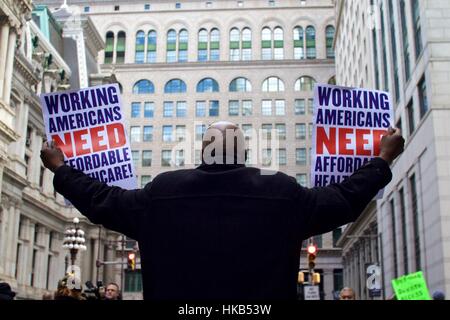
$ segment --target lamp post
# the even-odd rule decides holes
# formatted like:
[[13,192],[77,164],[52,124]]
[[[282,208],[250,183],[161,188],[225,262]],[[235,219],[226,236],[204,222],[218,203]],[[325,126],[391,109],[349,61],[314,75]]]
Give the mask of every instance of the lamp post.
[[73,221],[73,225],[65,230],[64,237],[63,248],[69,250],[70,253],[71,265],[74,266],[76,261],[76,257],[79,250],[86,251],[87,248],[85,244],[85,236],[84,238],[85,233],[79,226],[79,219],[74,217]]

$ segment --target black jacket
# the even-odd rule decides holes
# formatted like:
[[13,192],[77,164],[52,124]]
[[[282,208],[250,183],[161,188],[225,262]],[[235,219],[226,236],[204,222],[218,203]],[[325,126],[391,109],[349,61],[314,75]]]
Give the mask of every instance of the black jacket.
[[388,164],[380,158],[376,158],[361,168],[343,183],[324,188],[306,189],[297,184],[295,179],[284,174],[262,175],[260,170],[243,166],[201,166],[196,169],[173,171],[160,174],[142,189],[129,191],[116,187],[111,187],[67,166],[60,167],[55,173],[54,182],[55,189],[66,198],[84,215],[92,222],[122,233],[138,241],[141,255],[144,289],[144,298],[161,300],[190,299],[296,299],[296,285],[302,241],[314,235],[325,233],[345,224],[355,221],[377,192],[390,182],[392,175]]

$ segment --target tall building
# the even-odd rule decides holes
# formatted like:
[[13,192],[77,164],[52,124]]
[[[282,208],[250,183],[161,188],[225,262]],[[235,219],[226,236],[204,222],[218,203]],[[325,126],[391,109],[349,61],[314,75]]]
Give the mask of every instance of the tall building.
[[[39,94],[81,87],[90,84],[77,81],[86,75],[92,74],[92,82],[108,81],[108,76],[101,80],[97,63],[92,63],[105,44],[88,19],[77,30],[81,36],[83,46],[75,45],[71,46],[71,40],[66,37],[73,26],[58,23],[46,7],[34,7],[29,0],[11,1],[1,0],[0,5],[0,172],[0,280],[8,282],[17,294],[16,299],[40,299],[45,291],[55,291],[58,280],[65,275],[67,253],[62,249],[64,229],[69,226],[72,218],[79,215],[73,208],[67,207],[62,197],[55,192],[52,185],[52,173],[43,167],[39,155],[45,137],[43,116],[39,100]],[[88,252],[78,255],[78,262],[82,267],[82,279],[95,279],[97,272],[95,264],[98,254],[105,255],[113,250],[108,244],[117,238],[115,233],[104,232],[99,235],[98,228],[84,220],[80,223],[86,234]],[[101,270],[99,277],[108,279],[108,271]],[[83,55],[84,60],[75,57],[73,52]]]
[[360,297],[367,298],[365,264],[378,263],[382,270],[382,281],[385,298],[392,294],[391,280],[402,275],[418,271],[423,271],[431,292],[438,289],[450,293],[448,252],[450,252],[449,203],[450,188],[448,167],[450,134],[447,123],[450,113],[448,82],[450,78],[450,28],[447,22],[450,15],[450,9],[447,3],[435,1],[401,0],[394,1],[356,0],[337,0],[335,5],[337,17],[335,49],[336,49],[337,83],[346,86],[358,86],[389,91],[393,100],[395,111],[395,126],[401,128],[406,141],[406,150],[392,166],[393,180],[384,191],[383,198],[370,206],[357,222],[347,228],[339,242],[343,246],[344,264],[344,281],[355,288]]
[[[130,133],[132,149],[140,186],[144,185],[161,172],[183,168],[193,168],[200,163],[201,137],[208,125],[219,120],[236,122],[244,131],[249,144],[248,163],[263,168],[274,167],[296,178],[300,184],[308,186],[309,178],[313,87],[315,82],[332,83],[335,75],[333,43],[334,31],[334,6],[331,0],[302,1],[298,0],[185,1],[82,1],[68,1],[69,6],[78,6],[83,14],[91,18],[106,43],[106,47],[100,59],[102,73],[113,75],[120,84]],[[323,274],[321,288],[326,299],[332,299],[334,291],[340,289],[342,276],[341,251],[333,245],[340,234],[338,230],[333,233],[315,236],[314,241],[319,247],[318,268]],[[131,293],[142,290],[138,271],[126,273],[125,297],[140,297]],[[277,146],[258,147],[260,133],[263,138],[277,141]],[[61,1],[40,1],[53,10],[61,6]],[[306,251],[303,255],[302,268],[306,268]],[[121,259],[122,252],[117,250],[117,260]]]

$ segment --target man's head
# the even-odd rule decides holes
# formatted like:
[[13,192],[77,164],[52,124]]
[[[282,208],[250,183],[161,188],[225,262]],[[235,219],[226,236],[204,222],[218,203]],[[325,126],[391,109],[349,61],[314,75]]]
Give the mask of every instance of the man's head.
[[120,298],[120,293],[119,286],[115,283],[110,283],[106,286],[105,295],[105,299],[108,300],[119,300]]
[[352,288],[344,287],[340,292],[339,299],[342,300],[356,300],[355,295],[355,294]]
[[439,290],[438,290],[434,292],[432,296],[433,300],[445,300],[445,296],[444,292],[443,292]]
[[216,164],[245,164],[245,140],[242,132],[237,125],[226,121],[221,121],[212,124],[206,131],[203,138],[202,149],[202,163],[207,165]]

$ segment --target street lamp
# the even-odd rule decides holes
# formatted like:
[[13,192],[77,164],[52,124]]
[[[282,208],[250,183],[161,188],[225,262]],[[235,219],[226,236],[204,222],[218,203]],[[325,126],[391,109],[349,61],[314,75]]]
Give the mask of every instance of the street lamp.
[[74,217],[73,221],[73,225],[65,230],[64,237],[63,248],[69,250],[71,259],[71,266],[75,265],[76,257],[79,250],[86,251],[87,248],[85,244],[85,236],[84,238],[85,233],[79,226],[79,219]]

